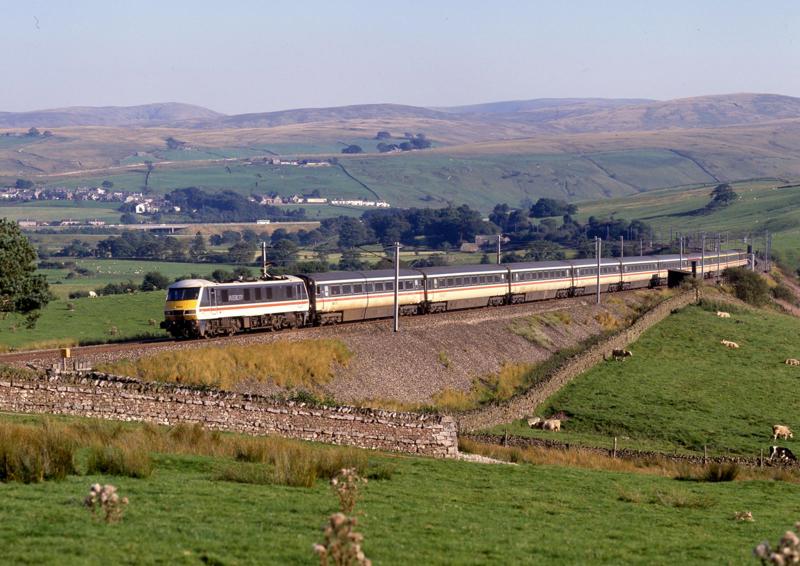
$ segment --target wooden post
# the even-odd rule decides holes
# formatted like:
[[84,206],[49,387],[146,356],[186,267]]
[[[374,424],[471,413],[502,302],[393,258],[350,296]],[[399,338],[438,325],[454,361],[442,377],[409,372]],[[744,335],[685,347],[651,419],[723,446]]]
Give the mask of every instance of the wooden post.
[[760,449],[759,466],[761,468],[763,468],[763,448]]
[[616,458],[617,456],[617,437],[615,436],[613,440],[613,458]]
[[707,445],[704,445],[704,465],[707,464]]

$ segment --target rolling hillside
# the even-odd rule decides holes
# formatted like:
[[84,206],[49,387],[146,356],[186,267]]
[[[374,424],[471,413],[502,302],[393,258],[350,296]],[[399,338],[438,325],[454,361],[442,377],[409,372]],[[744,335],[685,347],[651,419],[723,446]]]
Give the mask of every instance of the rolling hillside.
[[[666,101],[583,99],[541,99],[433,109],[392,104],[375,104],[227,116],[189,105],[166,104],[124,108],[76,108],[0,116],[0,124],[17,124],[14,135],[0,135],[0,183],[12,183],[21,176],[46,185],[96,183],[108,178],[125,191],[142,189],[145,160],[155,164],[150,186],[158,191],[194,185],[213,190],[227,188],[245,192],[274,191],[285,195],[318,189],[323,196],[380,196],[396,206],[442,206],[448,203],[466,203],[486,211],[500,201],[516,206],[543,196],[585,201],[622,197],[661,188],[769,177],[787,182],[800,178],[800,99],[776,95],[735,94]],[[376,132],[390,131],[389,143],[402,143],[405,132],[424,132],[433,143],[433,149],[395,154],[378,154]],[[267,166],[263,160],[277,156],[338,158],[342,167],[319,171]],[[30,125],[43,129],[52,123],[70,124],[52,127],[51,137],[22,136]],[[364,149],[361,155],[343,156],[340,149],[353,143]],[[170,149],[165,141],[171,136],[186,143],[183,150]]]

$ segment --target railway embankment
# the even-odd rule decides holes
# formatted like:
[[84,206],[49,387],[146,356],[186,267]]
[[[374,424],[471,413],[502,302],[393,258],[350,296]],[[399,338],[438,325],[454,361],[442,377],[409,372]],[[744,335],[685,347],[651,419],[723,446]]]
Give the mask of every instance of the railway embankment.
[[493,404],[485,405],[473,410],[456,415],[460,432],[467,432],[485,429],[529,416],[535,411],[537,407],[575,378],[609,357],[614,349],[624,349],[639,338],[644,332],[667,317],[673,311],[698,301],[699,295],[693,289],[669,298],[643,314],[629,326],[591,346],[584,351],[569,358],[562,364],[553,368],[550,374],[541,379],[528,390],[505,401]]

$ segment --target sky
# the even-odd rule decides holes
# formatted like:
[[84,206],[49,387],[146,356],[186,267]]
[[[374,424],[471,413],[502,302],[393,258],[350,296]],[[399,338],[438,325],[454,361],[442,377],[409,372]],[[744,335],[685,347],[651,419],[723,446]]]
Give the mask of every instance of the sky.
[[0,93],[0,111],[20,111],[80,105],[128,105],[171,101],[197,104],[224,113],[262,112],[293,108],[388,102],[424,106],[447,106],[493,101],[552,97],[671,98],[738,92],[766,92],[800,97],[800,3],[795,0],[750,1],[732,0],[615,1],[409,0],[402,2],[347,0],[316,1],[174,0],[124,2],[84,0],[0,0],[3,28],[0,38],[0,68],[5,76]]

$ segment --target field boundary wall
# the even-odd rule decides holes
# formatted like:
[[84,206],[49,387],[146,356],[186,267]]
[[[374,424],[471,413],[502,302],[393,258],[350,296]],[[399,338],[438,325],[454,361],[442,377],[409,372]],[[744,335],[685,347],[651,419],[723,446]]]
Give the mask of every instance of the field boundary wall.
[[66,374],[38,379],[19,379],[0,376],[0,411],[16,413],[40,413],[174,425],[180,423],[197,423],[208,429],[258,435],[272,434],[290,438],[439,457],[457,457],[457,426],[452,417],[435,414],[419,414],[349,407],[322,407],[293,402],[278,402],[264,396],[243,394],[169,384],[151,383],[129,378],[99,373],[84,374]]

